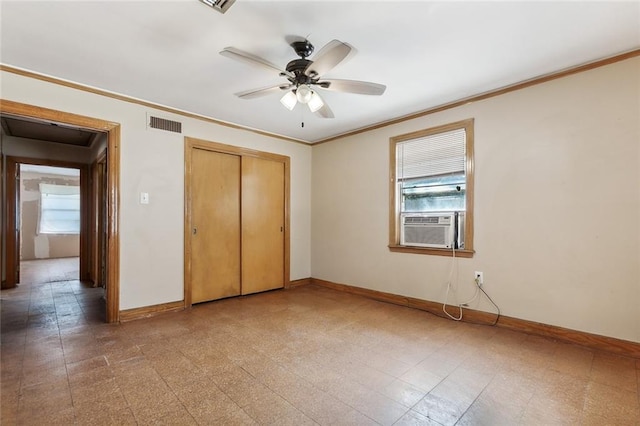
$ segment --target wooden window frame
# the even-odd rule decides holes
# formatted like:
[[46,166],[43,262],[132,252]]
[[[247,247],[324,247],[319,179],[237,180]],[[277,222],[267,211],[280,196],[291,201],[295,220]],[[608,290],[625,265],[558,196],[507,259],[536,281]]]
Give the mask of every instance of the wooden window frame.
[[466,183],[465,238],[465,249],[455,250],[455,257],[471,258],[475,254],[473,233],[474,227],[474,210],[473,206],[474,196],[474,118],[464,120],[401,135],[390,138],[389,149],[389,243],[388,247],[390,251],[396,252],[445,256],[454,256],[453,250],[444,248],[431,248],[400,245],[400,210],[398,189],[396,179],[396,148],[398,143],[460,129],[465,129],[466,135],[466,147],[465,170]]

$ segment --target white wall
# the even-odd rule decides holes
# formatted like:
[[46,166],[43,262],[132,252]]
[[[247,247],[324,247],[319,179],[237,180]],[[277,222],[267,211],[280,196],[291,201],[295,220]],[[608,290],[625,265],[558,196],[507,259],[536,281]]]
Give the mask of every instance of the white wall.
[[[290,276],[292,280],[310,277],[310,188],[311,148],[307,146],[165,112],[29,78],[6,72],[1,72],[1,98],[121,123],[120,276],[120,310],[183,300],[184,137],[187,136],[289,156],[291,160],[291,263]],[[183,135],[146,128],[146,116],[149,111],[154,115],[182,122]],[[138,202],[140,192],[149,192],[151,204],[143,205]]]
[[[640,57],[413,120],[314,146],[312,188],[312,277],[360,287],[440,302],[444,299],[452,258],[393,252],[388,251],[388,209],[389,137],[469,118],[475,118],[475,257],[456,261],[458,296],[461,301],[473,294],[473,270],[484,271],[484,288],[499,305],[504,315],[633,341],[640,341]],[[491,312],[491,306],[484,301],[473,308]]]

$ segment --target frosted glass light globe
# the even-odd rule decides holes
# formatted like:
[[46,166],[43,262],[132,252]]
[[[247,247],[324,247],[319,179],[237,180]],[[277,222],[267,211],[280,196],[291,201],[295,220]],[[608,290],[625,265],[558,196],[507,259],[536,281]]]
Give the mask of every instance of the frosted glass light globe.
[[302,85],[298,87],[296,91],[296,95],[298,102],[304,104],[308,103],[311,99],[313,93],[309,86],[307,85]]

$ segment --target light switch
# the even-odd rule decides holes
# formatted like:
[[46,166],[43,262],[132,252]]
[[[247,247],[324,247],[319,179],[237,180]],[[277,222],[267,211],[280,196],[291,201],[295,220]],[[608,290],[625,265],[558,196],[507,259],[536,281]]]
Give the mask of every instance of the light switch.
[[143,192],[141,192],[140,195],[140,203],[143,204],[149,204],[149,193]]

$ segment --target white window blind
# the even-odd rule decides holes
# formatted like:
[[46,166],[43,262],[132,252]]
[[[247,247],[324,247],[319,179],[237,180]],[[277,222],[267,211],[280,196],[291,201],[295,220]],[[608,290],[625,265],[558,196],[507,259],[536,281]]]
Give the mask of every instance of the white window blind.
[[396,156],[397,161],[396,170],[398,181],[424,177],[465,173],[466,137],[465,128],[450,131],[431,135],[419,138],[397,143],[396,147],[397,151]]
[[40,193],[41,197],[40,208],[39,233],[44,234],[79,234],[80,230],[80,186],[66,186],[40,183]]

